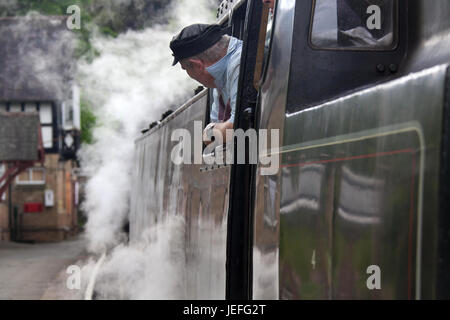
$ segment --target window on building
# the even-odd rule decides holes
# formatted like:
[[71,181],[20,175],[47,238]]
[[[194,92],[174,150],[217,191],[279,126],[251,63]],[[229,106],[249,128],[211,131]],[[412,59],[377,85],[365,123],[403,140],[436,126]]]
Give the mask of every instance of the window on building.
[[30,168],[26,170],[20,174],[16,177],[16,184],[19,185],[45,185],[46,176],[45,173],[45,169],[43,168],[36,167],[34,168]]
[[311,34],[311,42],[314,47],[328,49],[377,50],[387,50],[394,49],[396,45],[396,28],[394,28],[396,22],[397,0],[315,0],[313,8],[313,20]]
[[53,130],[52,126],[42,126],[41,129],[42,135],[42,139],[44,148],[52,148],[53,146]]
[[40,118],[41,124],[52,124],[52,105],[49,103],[41,103],[40,106]]
[[73,106],[73,102],[72,100],[68,100],[68,101],[63,103],[62,106],[63,126],[64,130],[72,130],[74,127],[74,120],[73,122],[74,117]]
[[27,102],[26,104],[25,102],[25,106],[24,111],[27,112],[36,112],[38,111],[37,106],[37,104],[35,103],[31,103]]
[[9,111],[12,112],[22,112],[22,108],[21,103],[12,103],[11,102]]
[[75,84],[72,88],[72,99],[68,99],[68,100],[62,103],[62,112],[63,126],[64,130],[80,129],[80,98],[79,89]]
[[41,124],[41,128],[43,145],[45,149],[49,149],[54,147],[54,143],[53,120],[53,107],[51,103],[40,103],[39,108],[39,112]]
[[44,149],[53,149],[55,146],[54,127],[55,129],[54,116],[54,105],[50,102],[4,102],[0,104],[0,111],[11,112],[39,112],[40,119],[41,125],[41,131]]

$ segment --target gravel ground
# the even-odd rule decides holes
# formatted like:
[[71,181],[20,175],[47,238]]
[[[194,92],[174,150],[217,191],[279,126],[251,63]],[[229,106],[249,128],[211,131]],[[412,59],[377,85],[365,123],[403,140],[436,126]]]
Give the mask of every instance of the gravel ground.
[[85,240],[81,237],[77,237],[58,243],[32,244],[27,244],[8,242],[0,242],[0,300],[27,300],[50,299],[80,299],[81,293],[76,290],[68,290],[65,285],[68,275],[65,271],[69,265],[76,264],[87,256],[85,252]]

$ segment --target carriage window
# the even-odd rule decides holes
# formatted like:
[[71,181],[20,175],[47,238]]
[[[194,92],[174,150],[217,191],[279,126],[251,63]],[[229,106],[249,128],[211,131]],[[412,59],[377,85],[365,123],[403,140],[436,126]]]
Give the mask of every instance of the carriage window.
[[314,5],[314,11],[311,36],[311,41],[312,45],[319,48],[330,49],[373,50],[385,50],[394,49],[396,45],[395,29],[396,17],[396,0],[315,0]]
[[271,45],[273,30],[274,19],[274,15],[276,4],[276,0],[266,2],[263,8],[260,27],[260,31],[258,43],[257,53],[254,76],[254,86],[257,91],[263,79],[263,75],[268,62],[268,59]]

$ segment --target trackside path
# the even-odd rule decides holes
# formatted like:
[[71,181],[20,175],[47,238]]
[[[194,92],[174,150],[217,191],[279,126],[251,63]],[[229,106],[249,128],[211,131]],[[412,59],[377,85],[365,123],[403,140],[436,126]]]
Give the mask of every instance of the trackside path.
[[74,294],[65,288],[65,271],[68,266],[83,258],[85,254],[85,241],[80,237],[76,237],[59,243],[31,244],[26,244],[9,242],[4,242],[0,243],[0,299],[5,300],[14,300],[18,299],[27,300],[50,299],[69,299]]

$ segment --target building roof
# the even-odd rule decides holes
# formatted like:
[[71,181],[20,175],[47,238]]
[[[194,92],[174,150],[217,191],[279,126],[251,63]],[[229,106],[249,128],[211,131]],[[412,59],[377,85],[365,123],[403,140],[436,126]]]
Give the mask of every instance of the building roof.
[[73,32],[67,29],[65,17],[48,17],[35,14],[24,17],[0,18],[0,101],[47,101],[62,100],[67,96],[68,88],[68,83],[71,78],[71,69],[73,65],[73,42],[74,36]]
[[38,160],[39,133],[40,127],[40,121],[38,112],[22,113],[10,113],[0,112],[0,161],[34,161]]

